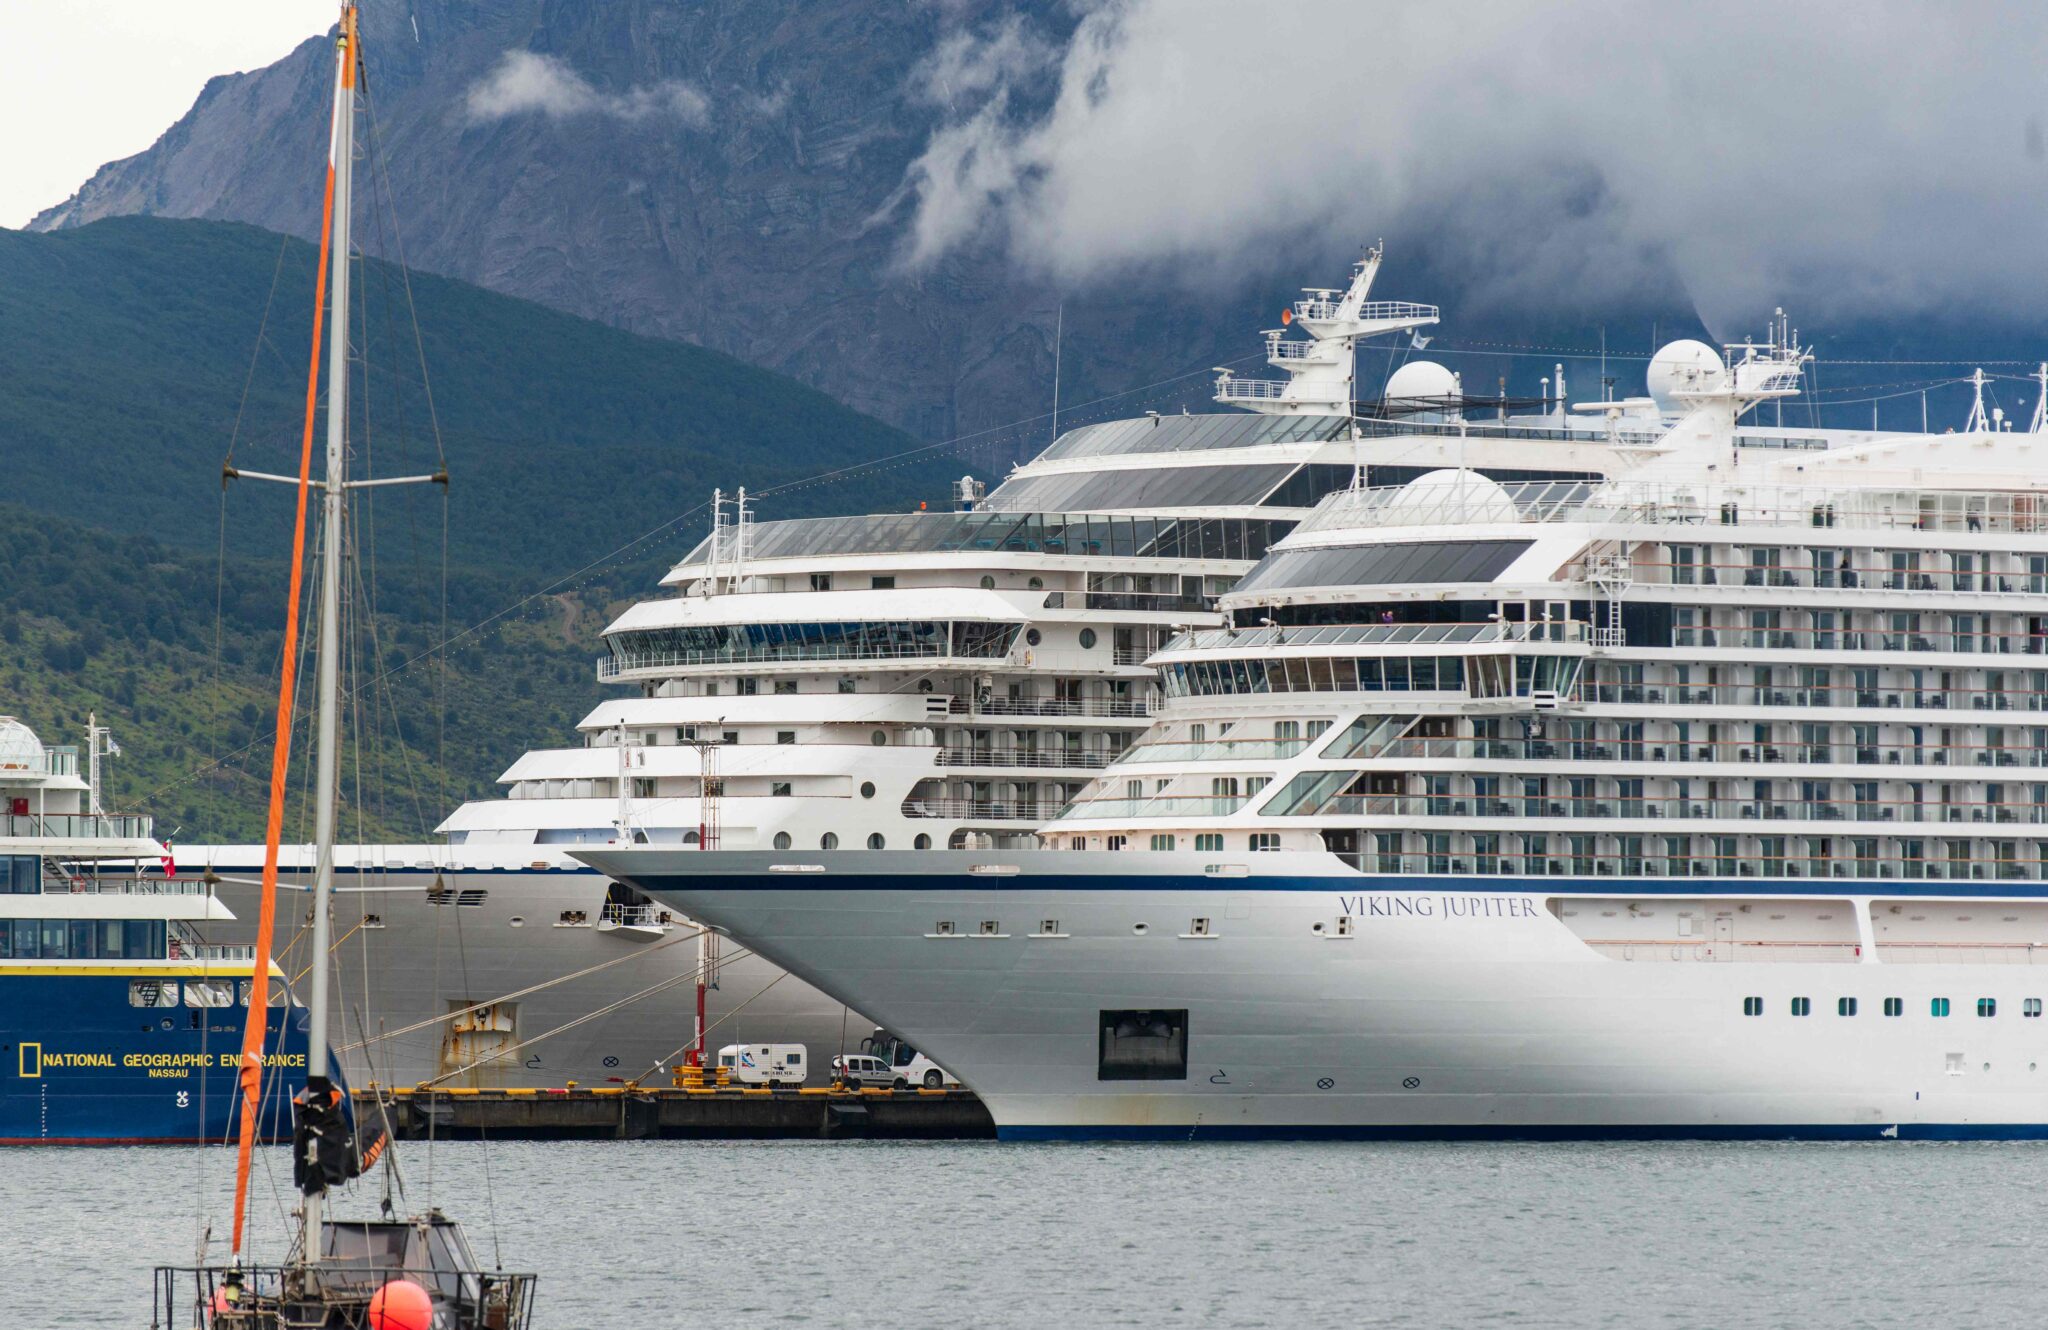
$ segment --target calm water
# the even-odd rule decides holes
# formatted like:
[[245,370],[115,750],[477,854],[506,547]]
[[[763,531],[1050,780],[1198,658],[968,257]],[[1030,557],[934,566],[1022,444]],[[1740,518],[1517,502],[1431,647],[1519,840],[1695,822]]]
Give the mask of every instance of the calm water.
[[[1993,1145],[1059,1145],[673,1142],[492,1145],[456,1144],[436,1148],[432,1198],[463,1218],[487,1261],[492,1197],[505,1267],[539,1270],[541,1324],[553,1330],[696,1325],[1243,1326],[1783,1327],[2041,1325],[2048,1322],[2048,1147]],[[195,1188],[225,1197],[226,1151],[137,1150],[0,1152],[0,1325],[24,1327],[146,1326],[150,1264],[188,1260],[195,1246]],[[406,1153],[415,1203],[427,1195],[427,1152],[416,1144]],[[259,1214],[273,1234],[279,1226],[269,1178],[258,1178]],[[289,1184],[288,1162],[265,1151],[280,1191]]]

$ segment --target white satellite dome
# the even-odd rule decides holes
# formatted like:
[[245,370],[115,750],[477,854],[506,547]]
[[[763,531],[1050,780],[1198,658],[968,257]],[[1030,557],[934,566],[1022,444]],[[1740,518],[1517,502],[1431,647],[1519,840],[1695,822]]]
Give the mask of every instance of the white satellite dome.
[[1396,520],[1411,518],[1418,523],[1442,521],[1447,508],[1457,511],[1464,521],[1519,521],[1519,510],[1501,485],[1476,471],[1445,468],[1429,472],[1405,484],[1377,510],[1377,517]]
[[41,770],[44,762],[44,748],[37,735],[25,724],[10,716],[0,716],[0,771]]
[[1688,387],[1705,386],[1723,380],[1726,370],[1720,355],[1711,346],[1693,339],[1682,339],[1665,345],[1654,354],[1646,372],[1647,388],[1659,411],[1666,416],[1682,414],[1688,405],[1675,394]]
[[1444,398],[1456,395],[1459,391],[1456,378],[1452,371],[1439,363],[1419,360],[1403,364],[1386,381],[1384,396],[1389,399]]

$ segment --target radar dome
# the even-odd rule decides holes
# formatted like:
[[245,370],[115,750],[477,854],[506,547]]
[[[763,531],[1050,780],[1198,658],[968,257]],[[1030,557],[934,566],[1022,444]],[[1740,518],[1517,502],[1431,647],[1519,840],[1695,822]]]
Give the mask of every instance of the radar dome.
[[1455,396],[1459,392],[1455,375],[1447,368],[1439,363],[1419,360],[1402,365],[1387,380],[1383,394],[1387,399],[1444,398]]
[[1669,416],[1683,413],[1687,408],[1686,402],[1675,394],[1694,386],[1705,387],[1720,381],[1725,375],[1725,367],[1720,356],[1712,347],[1696,340],[1682,339],[1668,344],[1657,351],[1650,362],[1646,374],[1647,388],[1660,413]]
[[1405,484],[1376,511],[1381,521],[1411,519],[1417,524],[1441,522],[1448,511],[1456,513],[1461,520],[1484,522],[1518,522],[1519,510],[1501,485],[1476,471],[1445,468],[1429,472]]
[[0,771],[15,770],[40,770],[44,760],[44,750],[38,736],[26,725],[12,717],[0,715]]

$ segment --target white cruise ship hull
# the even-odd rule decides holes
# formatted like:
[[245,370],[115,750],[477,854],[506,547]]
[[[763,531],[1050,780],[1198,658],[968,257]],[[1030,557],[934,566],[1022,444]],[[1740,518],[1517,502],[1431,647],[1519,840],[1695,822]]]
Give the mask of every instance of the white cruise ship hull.
[[[339,1016],[336,1053],[351,1083],[411,1086],[430,1081],[461,1087],[555,1088],[639,1080],[662,1085],[693,1042],[699,952],[692,923],[680,917],[621,927],[605,920],[608,878],[570,860],[438,866],[412,852],[424,848],[342,847],[335,899],[336,964],[354,998]],[[872,1027],[863,1017],[722,938],[715,986],[706,994],[707,1046],[761,1040],[804,1043],[822,1072],[844,1039],[850,1052]],[[251,942],[257,923],[261,847],[219,847],[181,852],[205,856],[236,922],[217,926],[220,942]],[[282,875],[277,928],[281,963],[296,975],[304,966],[308,874],[289,868]],[[497,1008],[462,1021],[450,1015],[481,1002]]]
[[[2048,1136],[2048,1021],[2029,1018],[2048,986],[2029,949],[1941,956],[1888,960],[1867,925],[1841,945],[1744,948],[1712,932],[1603,953],[1561,917],[1561,908],[1664,899],[1724,905],[1746,922],[1804,910],[1838,922],[1901,899],[1921,908],[2035,910],[2041,883],[1372,877],[1317,853],[1260,854],[1215,876],[1212,856],[1181,853],[1013,852],[698,855],[648,848],[578,852],[591,863],[730,935],[904,1036],[982,1095],[1004,1137],[1654,1137],[2003,1138]],[[1185,1071],[1168,1079],[1104,1079],[1107,1012],[1161,1013],[1184,1029]]]

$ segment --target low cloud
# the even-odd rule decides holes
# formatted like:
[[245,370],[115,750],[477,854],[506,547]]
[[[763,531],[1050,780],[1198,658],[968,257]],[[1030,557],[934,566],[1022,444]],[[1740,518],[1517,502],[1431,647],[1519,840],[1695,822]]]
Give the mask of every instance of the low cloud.
[[680,80],[667,80],[617,93],[602,92],[560,58],[528,51],[509,51],[490,74],[471,87],[465,100],[468,117],[478,123],[532,113],[560,120],[597,115],[630,122],[666,119],[697,127],[708,123],[710,102],[702,91]]
[[1137,266],[1216,274],[1251,264],[1263,271],[1307,241],[1320,256],[1386,234],[1426,240],[1434,268],[1455,262],[1476,283],[1537,299],[1613,300],[1675,271],[1712,322],[1795,301],[1813,312],[2029,311],[2048,301],[2048,266],[2036,253],[2048,166],[2041,148],[2048,28],[2031,5],[1995,0],[1962,11],[1897,0],[1868,0],[1853,10],[1733,1],[1705,14],[1602,0],[1505,0],[1473,6],[1306,0],[1249,9],[1237,0],[1095,0],[1057,51],[1015,21],[942,39],[905,94],[946,109],[904,182],[904,263],[921,268],[960,246],[1000,245],[1022,266],[1079,285]]

